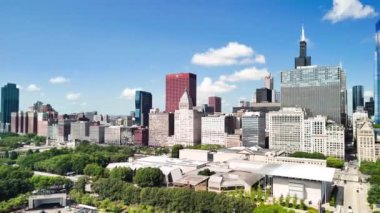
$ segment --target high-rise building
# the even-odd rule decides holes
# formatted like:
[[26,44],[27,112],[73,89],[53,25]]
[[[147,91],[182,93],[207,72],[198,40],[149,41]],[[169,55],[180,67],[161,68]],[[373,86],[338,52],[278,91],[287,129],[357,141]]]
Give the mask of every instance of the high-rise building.
[[176,73],[174,74],[170,74],[166,75],[166,107],[165,111],[168,112],[173,112],[176,110],[178,110],[179,102],[181,98],[185,91],[186,90],[188,92],[192,102],[193,106],[196,106],[196,75],[191,73]]
[[376,42],[375,61],[375,67],[376,65],[375,74],[375,86],[374,84],[375,92],[375,99],[374,97],[375,104],[374,102],[375,108],[374,117],[374,121],[376,124],[380,124],[380,19],[376,24],[376,35],[375,33],[376,38]]
[[206,117],[202,117],[202,127],[201,138],[202,136],[201,143],[204,144],[212,144],[224,146],[225,144],[226,136],[229,134],[233,134],[235,129],[235,122],[234,124],[235,119],[233,116],[227,115],[213,115]]
[[264,87],[270,90],[273,90],[274,89],[273,84],[273,76],[270,74],[264,77]]
[[269,138],[269,149],[276,149],[285,151],[287,153],[292,153],[301,150],[301,143],[303,143],[303,139],[304,133],[303,124],[305,116],[305,112],[300,108],[283,108],[279,111],[275,111],[267,113],[268,118]]
[[213,109],[214,114],[216,112],[222,112],[221,103],[222,102],[220,97],[214,96],[213,97],[209,97],[208,99],[208,103],[209,107],[212,107]]
[[19,90],[16,85],[17,84],[9,83],[2,87],[1,90],[1,118],[0,118],[3,125],[0,129],[4,128],[4,125],[11,122],[11,113],[14,112],[18,112],[19,110]]
[[135,121],[136,125],[145,126],[149,126],[149,113],[152,107],[152,94],[148,92],[142,91],[136,91],[135,96]]
[[358,106],[363,107],[364,107],[364,91],[363,86],[359,85],[355,85],[357,86],[353,86],[352,93],[352,111],[354,112],[356,111]]
[[352,115],[352,124],[353,134],[353,138],[356,142],[357,134],[356,135],[358,124],[361,120],[365,119],[365,120],[369,118],[368,114],[369,113],[362,108],[363,107],[358,107],[358,108]]
[[105,126],[103,125],[91,125],[89,128],[89,140],[93,143],[100,144],[104,143],[105,131]]
[[143,128],[139,127],[138,129],[134,130],[133,135],[133,139],[134,145],[143,146],[148,146],[149,136],[149,130],[147,128]]
[[374,116],[374,98],[372,97],[369,98],[371,99],[367,102],[365,102],[365,108],[364,106],[365,111],[369,112],[368,113],[369,118],[370,117]]
[[37,134],[38,127],[37,118],[37,112],[26,112],[26,116],[27,122],[25,122],[28,135],[29,134]]
[[250,147],[255,146],[259,146],[263,148],[265,148],[265,117],[264,113],[260,112],[246,112],[242,117],[242,138],[243,146]]
[[300,42],[300,49],[299,56],[295,58],[295,69],[299,67],[306,66],[310,66],[311,64],[311,57],[309,56],[307,56],[307,43],[305,35],[303,25],[302,28]]
[[72,120],[71,120],[66,117],[65,119],[64,115],[62,118],[58,120],[58,141],[63,142],[68,141],[71,129],[71,126]]
[[168,136],[170,136],[174,134],[174,115],[173,113],[169,113],[161,112],[157,109],[153,110],[151,110],[149,116],[149,145],[152,146],[168,146]]
[[[127,137],[128,131],[128,127],[118,126],[107,126],[105,129],[105,137],[104,137],[106,145],[107,144],[119,145],[123,145],[127,144],[128,139],[127,141],[128,135]],[[132,137],[132,134],[129,136]],[[129,132],[132,133],[134,132]]]
[[78,121],[76,122],[72,122],[71,124],[71,128],[70,133],[71,131],[70,137],[71,141],[82,140],[89,140],[89,131],[90,123],[87,121]]
[[192,100],[188,92],[185,90],[179,102],[179,109],[175,111],[175,119],[174,140],[174,144],[181,144],[185,146],[193,146],[201,143],[201,121],[202,113],[197,110],[193,108]]
[[375,147],[375,133],[372,124],[369,120],[367,120],[360,123],[357,129],[357,157],[359,162],[364,161],[376,162]]
[[322,66],[311,66],[307,67],[302,67],[293,70],[281,72],[281,107],[300,107],[305,108],[309,116],[314,116],[321,115],[326,116],[337,123],[346,125],[347,116],[346,109],[346,78],[345,73],[341,67],[337,66],[332,67]]
[[256,103],[272,102],[272,90],[265,88],[260,88],[256,89]]
[[12,112],[11,115],[11,130],[9,130],[13,133],[18,133],[19,131],[19,113],[17,112]]

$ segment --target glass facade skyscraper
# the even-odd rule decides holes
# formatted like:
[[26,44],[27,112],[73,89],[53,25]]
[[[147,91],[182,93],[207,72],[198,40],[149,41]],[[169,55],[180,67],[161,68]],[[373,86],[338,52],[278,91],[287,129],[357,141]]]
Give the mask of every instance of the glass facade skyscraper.
[[375,101],[374,105],[375,105],[374,121],[376,124],[380,124],[380,19],[376,24],[376,36],[375,34],[376,39],[376,43],[375,60],[375,81],[374,85],[375,91]]
[[145,126],[149,126],[149,114],[151,108],[152,110],[152,94],[148,92],[142,91],[136,91],[135,96],[135,123],[138,125]]
[[346,106],[347,99],[346,98],[346,75],[342,68],[338,66],[309,66],[300,68],[281,72],[281,107],[299,107],[304,108],[309,116],[315,116],[320,115],[325,116],[334,121],[345,125],[347,117]]
[[364,91],[363,86],[359,85],[355,85],[357,86],[353,86],[352,93],[352,103],[353,108],[352,109],[354,113],[356,111],[358,106],[364,107]]
[[11,119],[11,113],[14,112],[18,112],[19,110],[19,90],[16,85],[17,84],[9,83],[8,84],[1,88],[1,121],[4,127],[6,123],[10,123]]

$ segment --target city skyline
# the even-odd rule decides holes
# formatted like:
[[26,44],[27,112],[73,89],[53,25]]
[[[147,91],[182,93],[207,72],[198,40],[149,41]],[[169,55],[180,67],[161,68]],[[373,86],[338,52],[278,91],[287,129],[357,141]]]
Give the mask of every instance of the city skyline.
[[[285,7],[278,2],[241,1],[237,2],[223,1],[218,4],[202,2],[177,2],[164,7],[158,3],[147,4],[130,1],[106,4],[100,0],[88,5],[83,2],[68,1],[67,5],[45,1],[40,1],[44,5],[27,2],[21,7],[15,3],[3,3],[0,15],[0,23],[3,27],[0,37],[0,61],[1,85],[11,82],[20,85],[20,110],[24,110],[38,100],[52,104],[61,113],[98,110],[99,112],[111,114],[127,114],[134,109],[134,93],[139,89],[153,93],[153,107],[165,109],[165,75],[170,73],[189,72],[197,74],[197,105],[207,103],[208,96],[217,96],[222,97],[223,112],[230,112],[233,106],[237,106],[240,99],[251,100],[256,88],[264,87],[263,76],[272,72],[276,91],[280,89],[280,71],[291,69],[294,65],[294,57],[297,57],[302,25],[304,26],[308,49],[307,55],[313,58],[312,64],[323,65],[338,65],[341,61],[347,74],[347,88],[359,84],[364,86],[365,98],[368,99],[373,90],[374,59],[373,61],[375,24],[378,19],[379,4],[374,1],[365,1],[349,0],[347,4],[353,4],[349,11],[345,11],[339,16],[334,11],[340,8],[333,8],[333,1],[297,2],[296,7]],[[277,18],[290,13],[294,16],[287,16],[279,22]],[[140,4],[144,4],[144,9],[139,9]],[[173,21],[171,11],[177,19]],[[65,13],[70,8],[72,13]],[[347,112],[351,113],[350,104]],[[76,13],[84,9],[84,13]],[[45,13],[37,13],[41,9]],[[278,14],[271,18],[272,13]]]

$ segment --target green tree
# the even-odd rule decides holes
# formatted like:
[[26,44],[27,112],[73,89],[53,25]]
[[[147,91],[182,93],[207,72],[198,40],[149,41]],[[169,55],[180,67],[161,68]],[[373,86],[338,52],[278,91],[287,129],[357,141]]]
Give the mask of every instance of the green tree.
[[80,193],[84,193],[85,191],[85,187],[87,183],[88,179],[87,181],[87,177],[83,176],[79,178],[77,182],[74,183],[73,189],[78,192]]
[[83,171],[85,175],[93,177],[99,177],[103,176],[104,172],[104,168],[101,166],[95,163],[91,163],[93,164],[87,164],[84,169]]
[[9,158],[9,153],[7,149],[4,154],[5,159],[6,158]]
[[179,158],[179,150],[183,149],[183,146],[178,144],[177,144],[172,147],[171,156],[173,158]]
[[287,210],[283,207],[279,205],[261,205],[254,209],[253,213],[293,213],[296,211],[291,210]]
[[375,204],[380,203],[380,185],[375,184],[374,186],[373,184],[368,192],[368,194],[367,201],[371,204]]
[[283,205],[284,201],[284,197],[281,193],[281,195],[279,199],[279,204],[282,205]]
[[318,159],[326,159],[326,157],[321,153],[316,152],[312,153],[302,152],[295,152],[289,155],[291,157],[301,158]]
[[109,176],[111,178],[113,178],[128,182],[132,182],[133,180],[134,171],[130,168],[120,167],[118,167],[111,170],[110,169]]
[[73,185],[72,181],[66,178],[62,177],[53,177],[36,175],[30,178],[30,183],[32,184],[33,188],[39,190],[44,189],[48,189],[59,190],[64,189],[67,191],[69,191]]
[[216,173],[213,171],[209,171],[211,170],[207,168],[207,169],[202,170],[198,172],[198,175],[209,176],[213,175]]
[[260,184],[259,183],[257,190],[257,201],[261,203],[262,201],[263,191]]
[[306,208],[305,200],[303,199],[301,199],[300,202],[300,209],[305,210]]
[[285,197],[285,205],[286,207],[290,207],[290,200],[291,198],[289,194]]
[[333,157],[328,157],[326,160],[327,166],[330,167],[342,169],[344,165],[344,161]]
[[293,208],[297,208],[297,204],[298,200],[297,195],[295,194],[292,199],[292,206]]
[[9,158],[13,160],[17,159],[18,155],[17,152],[13,151],[12,150],[9,154]]
[[138,184],[141,187],[148,187],[161,186],[161,185],[163,182],[164,176],[160,169],[158,168],[154,168],[149,167],[145,168],[141,168],[137,170],[136,174],[133,179],[134,183]]

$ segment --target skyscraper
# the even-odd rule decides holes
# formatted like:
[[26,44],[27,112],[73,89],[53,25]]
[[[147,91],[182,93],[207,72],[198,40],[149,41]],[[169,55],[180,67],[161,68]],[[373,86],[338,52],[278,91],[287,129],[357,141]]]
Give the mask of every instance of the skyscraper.
[[152,97],[151,93],[143,91],[136,91],[135,96],[135,123],[138,125],[145,126],[149,126],[149,113],[152,107]]
[[363,86],[359,85],[355,85],[357,86],[353,86],[352,93],[352,101],[353,107],[352,109],[354,113],[356,111],[358,106],[364,107],[364,91]]
[[305,35],[303,26],[302,26],[300,42],[300,52],[299,56],[295,58],[295,68],[303,66],[310,66],[311,64],[311,57],[309,56],[307,56],[307,44]]
[[380,124],[380,19],[376,24],[376,42],[375,61],[375,68],[376,66],[375,73],[375,86],[374,84],[375,92],[375,101],[374,105],[375,105],[374,121],[376,124]]
[[11,121],[11,113],[14,112],[18,112],[19,110],[19,90],[16,85],[17,84],[9,83],[8,84],[1,88],[1,121],[4,127],[6,123],[10,123]]
[[173,112],[178,109],[180,100],[186,89],[192,101],[192,106],[196,106],[196,75],[191,73],[176,73],[174,74],[170,74],[166,75],[166,112]]
[[265,88],[270,89],[268,90],[273,90],[273,77],[270,73],[269,75],[264,77],[264,84]]
[[220,97],[212,96],[214,97],[209,97],[208,99],[209,107],[212,107],[213,108],[213,112],[221,112],[221,99]]
[[267,88],[258,88],[260,89],[256,89],[256,103],[271,102],[272,102],[272,90],[271,90]]

